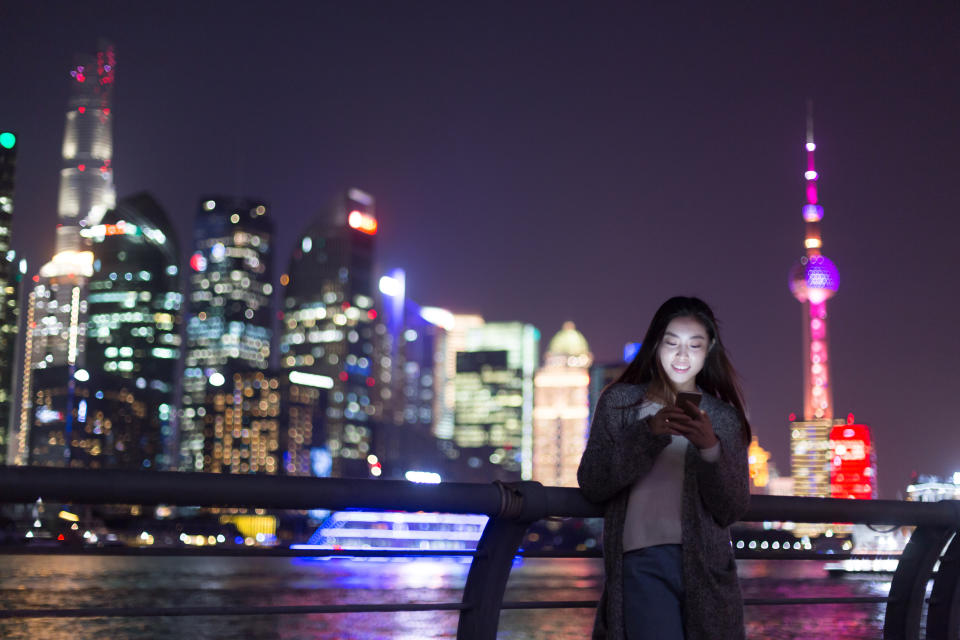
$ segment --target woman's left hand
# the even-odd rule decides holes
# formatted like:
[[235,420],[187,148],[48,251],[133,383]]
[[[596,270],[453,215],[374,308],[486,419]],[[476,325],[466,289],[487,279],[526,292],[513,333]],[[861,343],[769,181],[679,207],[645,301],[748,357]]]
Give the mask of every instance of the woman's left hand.
[[708,449],[713,446],[719,441],[713,430],[712,423],[708,415],[688,401],[686,411],[678,409],[669,412],[666,422],[674,434],[683,436],[700,449]]

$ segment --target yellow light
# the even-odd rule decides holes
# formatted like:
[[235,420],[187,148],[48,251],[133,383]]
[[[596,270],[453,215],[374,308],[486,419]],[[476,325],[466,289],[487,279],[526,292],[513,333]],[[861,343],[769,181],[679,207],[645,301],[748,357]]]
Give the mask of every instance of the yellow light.
[[61,519],[66,520],[72,522],[79,522],[79,516],[70,512],[63,510],[61,510],[58,515]]
[[808,238],[804,240],[806,249],[819,248],[823,245],[822,244],[821,240],[817,238]]

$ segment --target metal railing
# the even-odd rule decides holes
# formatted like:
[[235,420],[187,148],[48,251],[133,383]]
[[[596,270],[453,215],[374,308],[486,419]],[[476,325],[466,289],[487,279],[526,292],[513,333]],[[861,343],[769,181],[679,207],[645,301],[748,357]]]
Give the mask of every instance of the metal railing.
[[[221,615],[299,614],[447,610],[459,611],[458,640],[494,640],[501,611],[511,609],[592,608],[597,601],[504,601],[504,593],[513,563],[529,525],[546,517],[600,517],[603,508],[587,501],[577,489],[542,486],[534,482],[480,484],[450,483],[427,485],[401,481],[18,467],[0,467],[0,504],[31,503],[38,498],[80,504],[164,505],[302,510],[319,508],[423,511],[487,515],[489,519],[475,552],[416,551],[416,555],[473,556],[460,602],[296,606],[83,608],[77,609],[0,609],[0,619]],[[784,521],[815,523],[845,522],[874,525],[910,525],[916,527],[899,560],[887,597],[803,598],[746,598],[745,605],[886,603],[883,637],[888,640],[918,640],[923,632],[928,640],[957,640],[960,635],[960,535],[960,502],[919,503],[883,500],[863,501],[754,495],[743,522]],[[38,548],[12,546],[0,547],[1,554],[89,554],[148,556],[197,555],[198,550],[182,548]],[[204,548],[199,554],[219,556],[405,556],[405,551],[334,551],[303,549],[248,549]],[[775,555],[737,549],[737,558],[797,560],[850,558],[851,554],[822,555],[801,551],[782,551]],[[599,551],[579,552],[520,552],[524,557],[599,557]],[[928,600],[926,594],[931,579],[932,589]]]

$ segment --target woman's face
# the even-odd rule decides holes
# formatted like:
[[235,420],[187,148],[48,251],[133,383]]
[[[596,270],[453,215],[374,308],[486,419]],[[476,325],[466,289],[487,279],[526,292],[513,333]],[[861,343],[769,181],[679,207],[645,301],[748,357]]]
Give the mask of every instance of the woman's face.
[[658,359],[675,392],[683,391],[696,392],[695,378],[703,368],[710,342],[706,327],[692,316],[674,318],[668,325],[658,347]]

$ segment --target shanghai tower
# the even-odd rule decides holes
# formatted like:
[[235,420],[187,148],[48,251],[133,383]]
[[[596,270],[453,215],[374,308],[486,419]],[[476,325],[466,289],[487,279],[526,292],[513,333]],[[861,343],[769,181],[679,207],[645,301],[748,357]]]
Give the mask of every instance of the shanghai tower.
[[[112,44],[101,40],[95,54],[77,55],[69,72],[70,94],[68,99],[62,153],[55,252],[51,260],[41,267],[29,295],[21,404],[14,460],[19,464],[70,465],[76,373],[84,367],[84,352],[87,320],[87,282],[94,272],[94,256],[88,241],[80,234],[81,228],[96,225],[115,204],[112,157],[112,102],[115,82],[116,56]],[[65,405],[61,410],[35,411],[38,399],[48,388],[66,388]],[[41,440],[31,437],[31,430],[41,425],[46,435]]]

